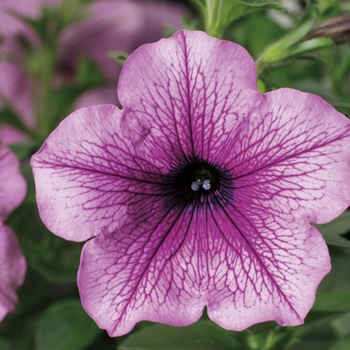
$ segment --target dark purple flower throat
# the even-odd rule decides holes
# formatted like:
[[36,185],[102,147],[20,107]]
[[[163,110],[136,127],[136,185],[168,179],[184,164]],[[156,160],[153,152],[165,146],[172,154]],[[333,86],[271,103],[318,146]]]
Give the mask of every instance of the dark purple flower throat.
[[166,198],[166,204],[174,208],[193,206],[197,208],[209,205],[218,206],[225,205],[232,201],[234,188],[232,178],[229,172],[223,168],[215,164],[196,158],[187,159],[180,165],[173,170],[166,176],[165,184],[165,190],[164,194]]

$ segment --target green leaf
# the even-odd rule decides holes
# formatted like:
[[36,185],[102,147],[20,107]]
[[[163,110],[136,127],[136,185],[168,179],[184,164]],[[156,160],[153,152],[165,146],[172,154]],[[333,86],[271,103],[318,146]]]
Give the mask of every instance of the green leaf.
[[285,59],[303,55],[309,52],[316,51],[321,49],[325,49],[328,47],[332,47],[334,42],[330,39],[326,38],[318,38],[316,39],[311,39],[306,41],[302,41],[301,43],[294,46],[288,50],[284,53],[284,58],[282,54],[280,58],[281,60]]
[[[79,266],[79,259],[81,247],[79,245],[76,247],[66,244],[65,245],[67,249],[61,252],[58,257],[56,261],[49,260],[42,256],[45,253],[41,253],[42,249],[38,252],[32,253],[28,259],[33,269],[38,273],[47,281],[52,284],[59,284],[73,282],[76,280],[77,271]],[[53,249],[55,247],[50,247]],[[55,250],[58,251],[58,248]]]
[[333,42],[331,39],[327,38],[319,38],[315,39],[311,39],[300,43],[285,51],[284,58],[282,54],[281,56],[281,60],[298,56],[314,51],[326,48],[331,47],[333,46]]
[[333,45],[333,42],[325,41],[313,41],[313,39],[309,40],[307,44],[303,43],[296,44],[307,35],[316,22],[319,14],[319,9],[315,6],[311,6],[301,22],[292,30],[285,35],[284,37],[267,47],[258,59],[256,64],[259,71],[264,65],[281,61],[297,55]]
[[318,288],[318,295],[320,296],[326,293],[336,290],[350,290],[350,276],[349,272],[350,260],[350,249],[346,249],[329,245],[331,246],[328,247],[330,253],[332,265],[332,270],[325,277],[321,282]]
[[87,57],[81,57],[78,64],[76,76],[78,84],[79,85],[84,85],[93,87],[100,84],[104,83],[105,80],[101,71],[98,66],[96,62],[91,59]]
[[277,323],[274,321],[266,321],[268,322],[259,323],[252,326],[247,329],[248,332],[252,334],[257,334],[268,329],[269,329],[273,328],[277,326]]
[[331,245],[338,246],[346,248],[350,248],[350,241],[340,235],[344,234],[350,230],[350,211],[346,211],[331,222],[326,224],[321,225],[317,224],[313,224],[322,234],[327,243]]
[[182,28],[186,30],[202,30],[202,25],[201,27],[200,19],[196,17],[183,16],[182,19]]
[[121,52],[112,51],[107,53],[107,56],[115,61],[122,66],[123,66],[128,56],[128,54]]
[[57,15],[62,25],[63,29],[71,24],[86,20],[91,16],[89,9],[85,5],[89,3],[90,0],[65,0],[61,1],[61,5],[57,8]]
[[310,317],[306,318],[305,323],[302,325],[293,328],[293,337],[300,339],[304,339],[310,335],[311,334],[312,335],[318,332],[319,332],[319,330],[329,326],[330,322],[334,320],[337,316],[339,314],[334,314],[323,316],[316,315],[316,319],[313,312],[314,319],[310,321]]
[[318,18],[319,14],[319,9],[315,6],[311,6],[300,23],[291,31],[283,38],[273,45],[279,49],[282,50],[286,49],[290,47],[299,41],[307,35],[316,22]]
[[[267,46],[274,42],[285,35],[286,31],[270,18],[262,13],[258,12],[247,16],[229,28],[225,33],[226,38],[235,42],[246,48],[251,55],[255,58],[261,54]],[[250,34],[254,32],[254,36]]]
[[0,339],[0,350],[9,350],[13,349],[13,347],[10,341],[7,339],[1,336]]
[[8,146],[16,155],[20,160],[23,160],[34,152],[35,152],[40,148],[40,144],[37,140],[33,139],[30,140],[25,142],[15,143]]
[[245,334],[245,339],[244,343],[248,346],[244,347],[245,348],[253,350],[268,349],[272,349],[287,350],[296,344],[300,343],[300,339],[292,336],[292,329],[285,327],[283,328],[277,325],[277,323],[273,321],[268,321],[253,326],[247,329],[250,334]]
[[30,134],[30,132],[19,116],[11,109],[9,108],[5,108],[1,110],[0,111],[0,122],[4,122],[25,133]]
[[346,336],[337,341],[330,349],[331,350],[343,350],[350,349],[350,334]]
[[93,87],[99,87],[103,84],[101,82],[93,86],[89,83],[75,86],[64,86],[54,91],[51,90],[47,92],[46,102],[47,108],[51,113],[49,118],[45,119],[46,124],[43,123],[39,126],[44,130],[41,130],[40,134],[46,137],[48,133],[55,129],[60,122],[70,113],[74,102],[84,93],[89,90]]
[[344,336],[350,334],[350,312],[348,312],[344,314],[341,314],[341,316],[331,322],[331,325],[332,327],[336,332],[339,336]]
[[350,103],[346,102],[338,101],[329,101],[330,104],[335,108],[341,108],[348,109],[349,111],[350,107]]
[[[292,350],[329,350],[332,343],[332,340],[327,339],[327,340],[322,339],[320,340],[310,339],[312,340],[309,340],[303,341],[293,347]],[[346,350],[344,349],[343,349],[341,350]]]
[[233,332],[226,331],[210,321],[205,320],[201,320],[196,323],[187,327],[176,327],[160,324],[153,325],[131,335],[118,347],[118,350],[197,350],[209,350],[222,349],[224,350],[233,349],[231,350],[243,348],[237,343],[233,337]]
[[82,349],[92,343],[101,331],[83,309],[79,300],[77,299],[67,299],[55,303],[46,310],[39,320],[36,329],[36,349],[41,350],[60,350],[64,349],[75,350]]
[[324,294],[318,297],[313,307],[312,311],[333,312],[341,312],[350,311],[350,290],[336,290],[338,291],[333,291]]
[[266,88],[264,83],[263,80],[259,79],[257,81],[257,86],[260,93],[262,94],[266,92]]
[[205,5],[199,0],[192,0],[203,16],[207,33],[212,36],[216,37],[220,37],[224,29],[230,24],[241,17],[254,12],[272,9],[284,11],[286,10],[276,2],[278,1],[254,0],[205,0]]

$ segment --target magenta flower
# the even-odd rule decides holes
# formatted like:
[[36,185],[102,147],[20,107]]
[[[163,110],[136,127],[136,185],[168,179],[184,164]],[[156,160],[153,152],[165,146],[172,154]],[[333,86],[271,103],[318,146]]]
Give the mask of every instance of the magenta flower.
[[23,282],[26,269],[26,262],[24,257],[21,252],[17,239],[13,231],[8,227],[3,225],[3,223],[12,210],[19,205],[25,196],[26,188],[26,184],[19,171],[19,163],[15,156],[6,148],[0,142],[0,267],[0,322],[8,312],[13,310],[17,302],[16,290]]
[[275,319],[280,325],[300,325],[313,304],[318,283],[331,268],[327,247],[320,233],[309,222],[324,223],[333,219],[349,206],[350,122],[318,96],[289,89],[281,89],[261,95],[256,88],[256,71],[253,60],[245,49],[233,43],[214,39],[201,32],[178,31],[172,38],[139,47],[127,60],[119,79],[118,94],[123,110],[111,105],[90,107],[78,110],[62,122],[32,159],[36,184],[38,205],[42,219],[50,230],[63,238],[75,241],[89,240],[83,249],[78,277],[78,283],[83,306],[93,319],[112,336],[126,334],[138,321],[147,320],[179,326],[189,325],[199,319],[206,304],[209,318],[226,329],[242,330],[258,322]]

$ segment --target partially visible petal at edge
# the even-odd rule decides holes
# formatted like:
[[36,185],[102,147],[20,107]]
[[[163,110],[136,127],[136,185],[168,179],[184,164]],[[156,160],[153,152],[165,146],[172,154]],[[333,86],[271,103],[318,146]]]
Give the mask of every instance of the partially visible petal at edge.
[[149,205],[150,200],[160,197],[159,183],[162,176],[158,167],[145,160],[143,145],[149,134],[148,129],[134,123],[129,123],[122,111],[113,105],[101,105],[78,110],[65,119],[47,139],[40,150],[32,158],[32,164],[36,186],[37,203],[42,220],[51,231],[64,238],[75,241],[81,241],[97,235],[106,228],[111,231],[123,225],[128,220],[132,220],[132,214]]
[[11,126],[7,124],[5,124],[0,127],[0,138],[3,142],[6,145],[10,145],[15,143],[24,142],[28,140],[30,138],[26,134]]
[[0,140],[0,221],[4,221],[8,216],[11,212],[14,209],[22,202],[25,196],[27,186],[25,181],[23,177],[20,172],[20,165],[18,160],[14,154],[6,147],[2,145]]
[[0,274],[0,321],[4,318],[6,314],[14,309],[18,299],[16,294],[16,290],[23,282],[26,270],[26,261],[22,253],[17,239],[13,231],[9,227],[0,225],[0,267],[1,265]]
[[[29,84],[24,73],[19,66],[12,62],[0,61],[0,109],[4,106],[8,105],[22,120],[25,125],[30,129],[36,128],[36,124],[32,109],[32,104]],[[2,95],[7,100],[2,102]]]

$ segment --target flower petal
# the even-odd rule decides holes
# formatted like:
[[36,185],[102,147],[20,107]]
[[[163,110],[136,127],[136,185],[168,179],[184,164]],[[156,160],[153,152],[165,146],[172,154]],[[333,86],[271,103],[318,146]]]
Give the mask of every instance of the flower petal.
[[47,227],[61,237],[75,241],[81,241],[97,235],[106,228],[113,231],[117,227],[124,225],[126,220],[132,220],[131,215],[145,206],[150,196],[159,196],[160,169],[142,157],[144,150],[140,146],[148,134],[148,129],[135,123],[130,125],[126,121],[123,112],[113,105],[106,105],[80,109],[64,120],[46,141],[39,152],[31,158],[36,184],[37,201],[41,217]]
[[0,140],[0,221],[3,222],[7,217],[13,209],[14,209],[21,203],[25,196],[26,190],[26,183],[20,172],[19,167],[19,163],[16,157],[7,148],[2,145]]
[[223,327],[232,330],[242,330],[258,322],[275,320],[282,325],[297,325],[302,323],[305,316],[313,304],[318,283],[330,269],[328,250],[323,238],[314,227],[295,223],[277,223],[266,213],[242,213],[234,208],[222,208],[218,210],[170,210],[166,212],[163,206],[150,202],[148,214],[144,211],[134,223],[116,232],[103,234],[84,245],[78,279],[78,283],[83,306],[100,327],[107,329],[111,336],[118,336],[129,332],[138,321],[147,320],[179,326],[188,325],[198,320],[206,304],[209,317]]
[[139,217],[131,224],[115,232],[108,232],[87,242],[83,249],[78,276],[78,284],[83,305],[85,309],[101,328],[105,328],[112,337],[128,333],[139,320],[149,320],[179,326],[189,325],[200,318],[204,304],[201,295],[197,252],[193,257],[194,249],[192,244],[198,244],[193,238],[193,230],[188,228],[194,219],[190,212],[182,211],[165,210],[163,205],[155,202],[149,202],[147,210],[140,213]]
[[0,224],[0,267],[1,265],[0,274],[0,321],[4,318],[6,314],[14,309],[18,299],[15,291],[23,282],[26,269],[26,262],[21,250],[14,232],[8,227]]
[[[161,40],[155,44],[145,45],[136,50],[125,63],[118,85],[118,98],[124,109],[133,113],[138,118],[152,125],[152,134],[158,137],[158,141],[167,156],[170,152],[180,159],[189,156],[199,156],[208,160],[210,155],[219,152],[221,144],[216,143],[217,139],[225,140],[238,121],[247,117],[248,106],[253,104],[255,97],[259,95],[256,85],[256,71],[253,59],[244,48],[231,42],[222,41],[209,37],[204,32],[188,31],[179,31],[171,38]],[[155,158],[154,149],[148,149],[149,158]],[[167,164],[169,157],[163,156],[159,161]]]
[[266,94],[255,109],[251,111],[249,121],[243,122],[239,127],[230,147],[231,152],[225,151],[222,156],[226,161],[234,179],[235,193],[250,199],[251,203],[264,208],[269,211],[271,216],[285,220],[303,220],[306,226],[308,222],[325,223],[340,215],[349,206],[350,190],[349,182],[350,164],[350,147],[350,125],[349,120],[318,96],[289,89],[280,89]]
[[318,231],[313,227],[297,221],[283,221],[279,218],[272,217],[269,213],[250,205],[248,197],[244,202],[236,205],[244,208],[231,207],[211,212],[211,217],[207,223],[210,233],[207,266],[209,276],[208,287],[210,294],[207,302],[208,316],[222,327],[232,330],[241,331],[256,323],[272,320],[283,326],[293,326],[302,324],[306,315],[314,303],[317,287],[321,280],[330,270],[330,260],[326,243]]

